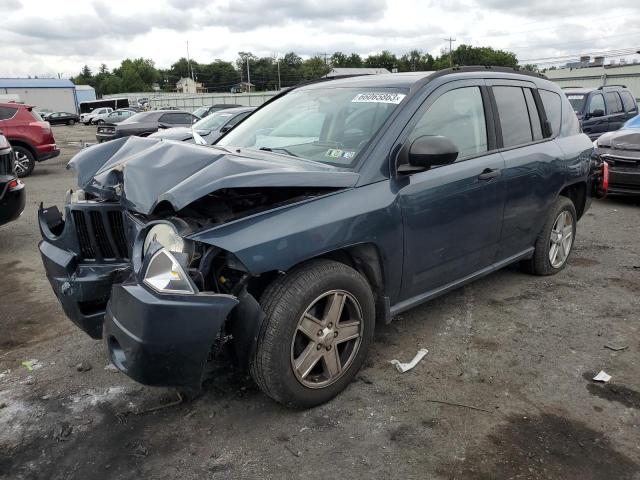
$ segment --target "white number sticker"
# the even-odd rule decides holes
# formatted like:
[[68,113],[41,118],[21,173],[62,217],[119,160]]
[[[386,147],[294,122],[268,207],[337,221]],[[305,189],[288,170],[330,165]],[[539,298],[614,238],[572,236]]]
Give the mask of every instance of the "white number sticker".
[[370,92],[368,93],[361,93],[356,95],[352,100],[353,103],[381,103],[398,104],[405,98],[406,94],[396,93],[380,93]]

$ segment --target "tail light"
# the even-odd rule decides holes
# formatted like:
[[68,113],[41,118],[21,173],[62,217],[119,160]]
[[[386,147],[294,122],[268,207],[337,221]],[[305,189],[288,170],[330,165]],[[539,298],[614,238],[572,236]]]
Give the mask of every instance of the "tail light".
[[609,182],[609,167],[608,163],[604,160],[602,167],[603,168],[602,175],[602,189],[606,195],[608,190]]
[[19,180],[15,179],[13,180],[11,180],[8,184],[8,190],[11,191],[18,189],[21,185],[21,183]]

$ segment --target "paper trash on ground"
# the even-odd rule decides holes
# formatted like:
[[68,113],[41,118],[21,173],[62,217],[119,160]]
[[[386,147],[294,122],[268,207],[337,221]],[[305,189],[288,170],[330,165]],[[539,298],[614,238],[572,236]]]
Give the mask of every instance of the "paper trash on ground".
[[607,383],[611,378],[611,376],[606,373],[607,372],[601,371],[592,379],[595,381]]
[[403,373],[412,369],[421,361],[423,357],[427,355],[428,351],[427,349],[420,349],[411,361],[407,363],[402,363],[396,359],[391,360],[390,363],[394,365],[397,370],[401,373]]

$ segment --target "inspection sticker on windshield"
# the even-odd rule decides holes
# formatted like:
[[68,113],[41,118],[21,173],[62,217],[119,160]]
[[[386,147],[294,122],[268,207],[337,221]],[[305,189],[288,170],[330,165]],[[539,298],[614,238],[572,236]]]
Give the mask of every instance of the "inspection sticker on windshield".
[[356,103],[380,103],[399,104],[403,100],[406,95],[401,93],[383,93],[370,92],[366,93],[362,93],[358,94],[353,98],[351,102]]

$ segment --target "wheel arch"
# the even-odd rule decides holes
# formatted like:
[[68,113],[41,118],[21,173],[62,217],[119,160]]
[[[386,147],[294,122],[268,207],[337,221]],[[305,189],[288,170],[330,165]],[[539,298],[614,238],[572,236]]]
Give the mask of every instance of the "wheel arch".
[[569,198],[573,203],[576,210],[577,219],[580,219],[585,211],[587,199],[587,184],[583,181],[579,181],[566,186],[559,192],[559,196],[563,196]]
[[34,156],[34,160],[37,160],[37,153],[34,147],[27,141],[22,139],[8,138],[9,143],[13,146],[13,147],[18,146],[25,148],[30,151],[33,156]]

